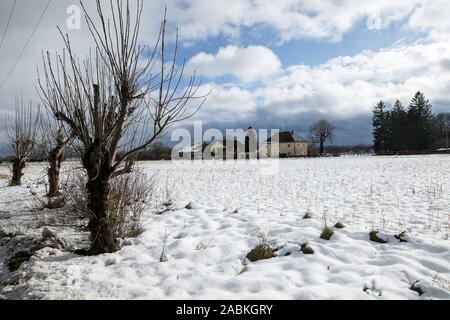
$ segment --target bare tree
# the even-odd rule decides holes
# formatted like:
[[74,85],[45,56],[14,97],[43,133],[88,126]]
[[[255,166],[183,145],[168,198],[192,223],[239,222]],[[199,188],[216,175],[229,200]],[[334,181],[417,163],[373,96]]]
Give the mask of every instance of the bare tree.
[[7,140],[14,157],[11,168],[12,176],[10,183],[11,186],[16,186],[21,185],[21,181],[23,174],[23,170],[32,152],[36,142],[36,138],[38,127],[39,115],[39,111],[36,113],[33,112],[33,106],[31,100],[26,104],[22,97],[20,100],[16,98],[15,105],[15,110],[14,117],[7,117],[7,127],[6,132]]
[[[41,117],[41,140],[40,142],[48,160],[48,168],[47,170],[49,187],[47,195],[49,199],[49,206],[63,205],[63,201],[59,201],[62,199],[52,199],[61,197],[60,187],[59,183],[60,179],[61,165],[65,158],[65,151],[67,146],[75,139],[75,135],[70,131],[72,130],[66,128],[64,122],[57,121],[49,114],[47,118]],[[57,102],[53,102],[55,105]]]
[[440,139],[441,137],[444,139],[447,150],[449,147],[449,141],[450,121],[450,113],[441,113],[437,115],[436,114],[435,119],[439,131]]
[[194,75],[186,79],[184,74],[185,62],[177,66],[178,38],[177,34],[173,56],[168,57],[165,44],[166,18],[161,23],[160,34],[153,49],[138,44],[143,1],[139,0],[135,2],[136,10],[132,15],[128,1],[110,1],[110,19],[106,18],[101,0],[97,0],[97,14],[100,22],[95,22],[82,3],[83,12],[91,35],[96,44],[95,51],[81,62],[75,55],[68,37],[63,35],[65,46],[65,53],[56,57],[53,62],[49,53],[44,58],[44,77],[38,80],[42,99],[57,121],[63,121],[76,136],[75,145],[88,176],[87,188],[89,195],[88,208],[92,214],[89,224],[91,235],[91,255],[117,251],[119,247],[114,238],[108,213],[108,203],[110,198],[111,182],[114,178],[129,171],[131,167],[127,164],[135,155],[151,146],[164,132],[174,124],[194,116],[204,103],[206,96],[197,94],[199,87],[196,83]]
[[324,149],[324,144],[328,141],[332,141],[334,134],[334,127],[326,120],[319,120],[319,121],[313,124],[310,128],[310,137],[313,143],[318,143],[320,147],[320,155],[323,155]]

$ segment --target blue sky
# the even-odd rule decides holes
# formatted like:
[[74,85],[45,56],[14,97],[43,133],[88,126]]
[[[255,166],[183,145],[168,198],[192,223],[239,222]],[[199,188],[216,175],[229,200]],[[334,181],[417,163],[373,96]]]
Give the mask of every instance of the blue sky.
[[[152,44],[156,37],[164,6],[168,8],[169,38],[173,39],[175,28],[180,29],[181,55],[187,58],[187,71],[191,73],[195,71],[202,82],[201,92],[211,92],[204,107],[196,119],[204,122],[205,127],[229,128],[246,127],[294,130],[303,136],[307,136],[309,125],[320,119],[327,119],[336,126],[335,144],[372,143],[370,120],[372,108],[380,99],[392,104],[398,98],[406,105],[417,91],[423,91],[434,107],[434,112],[449,111],[450,101],[450,3],[445,0],[318,0],[314,1],[298,0],[173,0],[161,1],[145,1],[141,37],[143,42]],[[39,64],[42,50],[61,50],[62,44],[55,25],[59,25],[68,33],[80,52],[86,52],[89,46],[89,35],[83,23],[78,31],[65,28],[68,7],[79,2],[74,0],[59,0],[52,3],[20,63],[4,87],[0,89],[0,116],[9,112],[15,96],[25,95],[39,102],[35,92],[36,68]],[[0,77],[4,78],[47,0],[26,1],[19,0],[4,45],[0,50]],[[0,3],[0,21],[6,21],[13,0],[5,0]],[[1,22],[0,31],[5,30]]]
[[312,66],[324,63],[330,59],[339,56],[352,56],[364,50],[371,50],[375,51],[389,47],[400,41],[411,43],[426,36],[426,33],[403,29],[400,25],[394,25],[382,30],[369,30],[366,25],[365,21],[361,20],[347,33],[343,37],[341,41],[337,42],[330,42],[325,40],[311,39],[297,39],[281,44],[274,42],[275,34],[270,30],[266,30],[268,37],[261,33],[257,33],[250,28],[245,28],[242,36],[237,39],[231,39],[224,36],[216,37],[195,43],[195,45],[183,48],[184,55],[188,57],[192,57],[200,51],[211,53],[217,52],[218,48],[230,45],[246,46],[254,44],[264,45],[272,50],[280,59],[284,67],[288,67],[292,65],[305,64]]

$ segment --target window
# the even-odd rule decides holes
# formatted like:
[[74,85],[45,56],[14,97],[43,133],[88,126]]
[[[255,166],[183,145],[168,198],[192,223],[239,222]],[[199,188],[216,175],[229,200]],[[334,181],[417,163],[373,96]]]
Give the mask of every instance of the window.
[[290,146],[292,145],[288,144],[288,148],[292,147]]

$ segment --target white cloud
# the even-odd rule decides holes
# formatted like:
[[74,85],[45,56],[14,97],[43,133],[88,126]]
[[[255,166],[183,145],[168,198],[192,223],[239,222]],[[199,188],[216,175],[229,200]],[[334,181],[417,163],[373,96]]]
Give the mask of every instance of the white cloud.
[[244,82],[250,82],[262,80],[274,75],[281,69],[281,63],[277,56],[268,48],[261,46],[251,46],[244,48],[233,46],[229,46],[218,49],[217,54],[210,54],[202,52],[191,58],[188,64],[188,68],[196,71],[200,74],[212,78],[225,75],[232,75]]
[[432,103],[439,102],[450,102],[450,59],[450,41],[439,41],[441,42],[419,43],[408,46],[400,46],[375,52],[366,51],[354,56],[334,58],[321,65],[313,67],[302,65],[292,66],[283,71],[281,75],[271,79],[252,91],[235,88],[223,88],[216,85],[209,87],[212,91],[212,95],[205,107],[204,114],[213,109],[216,118],[222,119],[221,114],[225,112],[228,120],[234,116],[236,120],[249,116],[256,120],[255,113],[258,107],[262,108],[265,112],[274,116],[284,118],[304,113],[320,113],[329,117],[340,118],[349,118],[364,115],[369,117],[373,107],[381,98],[390,104],[399,98],[406,106],[416,91],[422,91]]
[[450,53],[450,43],[446,41],[431,43],[419,43],[411,46],[397,47],[376,52],[367,51],[351,57],[341,57],[330,60],[326,63],[317,67],[295,66],[288,69],[286,75],[271,83],[266,87],[257,90],[256,94],[260,96],[266,106],[270,108],[273,104],[291,106],[296,104],[296,110],[318,110],[324,113],[332,114],[343,117],[368,113],[376,102],[381,99],[391,102],[398,98],[407,104],[415,92],[419,90],[424,92],[432,101],[450,101],[448,90],[450,83],[450,74],[446,62]]
[[205,94],[210,92],[205,104],[198,117],[205,121],[236,121],[244,118],[252,114],[256,109],[257,104],[256,101],[256,97],[249,91],[236,87],[221,86],[213,83],[204,85],[199,88],[199,94]]
[[[173,0],[168,2],[169,6],[169,15],[179,25],[183,39],[201,40],[220,35],[239,37],[243,27],[254,27],[260,25],[265,25],[275,30],[279,41],[285,42],[294,39],[310,38],[331,41],[339,41],[343,35],[353,28],[358,21],[363,20],[369,29],[383,29],[394,23],[406,19],[417,10],[430,7],[437,7],[434,0],[364,0],[342,0],[338,1],[328,0],[281,0],[277,1],[269,0],[192,0],[187,2],[183,0]],[[436,18],[440,21],[446,21],[448,16],[441,14]]]
[[[395,23],[413,30],[419,30],[429,35],[425,43],[388,48],[379,52],[365,52],[349,57],[337,57],[320,66],[312,67],[301,65],[282,70],[280,61],[271,50],[259,45],[246,47],[232,46],[225,47],[212,54],[200,53],[190,60],[189,66],[210,77],[228,74],[235,76],[243,83],[261,81],[256,89],[245,89],[237,84],[233,87],[214,84],[205,85],[203,89],[214,89],[205,107],[201,115],[208,118],[213,114],[216,119],[236,119],[251,116],[260,106],[273,114],[288,115],[301,112],[314,111],[341,117],[369,113],[374,102],[380,99],[393,100],[398,97],[407,103],[416,90],[422,90],[433,101],[450,101],[449,57],[450,5],[447,0],[342,0],[336,1],[274,0],[168,0],[168,19],[171,24],[179,26],[181,40],[191,43],[216,36],[239,37],[243,29],[262,25],[271,28],[279,41],[308,38],[330,41],[338,41],[359,22],[364,22],[371,29],[383,29]],[[36,74],[35,67],[40,64],[41,50],[60,50],[63,45],[54,25],[65,25],[67,7],[73,0],[54,2],[13,75],[0,93],[0,107],[2,111],[10,108],[16,96],[35,97]],[[12,25],[0,54],[0,76],[2,80],[15,59],[45,4],[44,0],[18,5]],[[142,34],[149,44],[156,33],[165,1],[145,1]],[[86,25],[82,30],[71,32],[72,41],[81,52],[87,52],[88,40]],[[6,21],[10,6],[9,2],[0,2],[0,21]]]
[[427,32],[430,34],[430,38],[439,39],[448,39],[450,32],[450,6],[448,0],[431,0],[427,1],[417,8],[411,16],[408,23],[409,27],[416,30]]

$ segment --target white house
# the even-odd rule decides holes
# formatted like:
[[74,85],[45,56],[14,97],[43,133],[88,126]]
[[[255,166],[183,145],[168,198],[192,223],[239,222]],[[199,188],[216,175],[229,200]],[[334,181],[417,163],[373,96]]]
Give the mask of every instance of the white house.
[[260,151],[260,157],[273,157],[278,156],[282,158],[291,157],[303,157],[308,155],[308,142],[297,135],[292,131],[283,131],[275,134],[267,140],[267,142],[262,145]]

